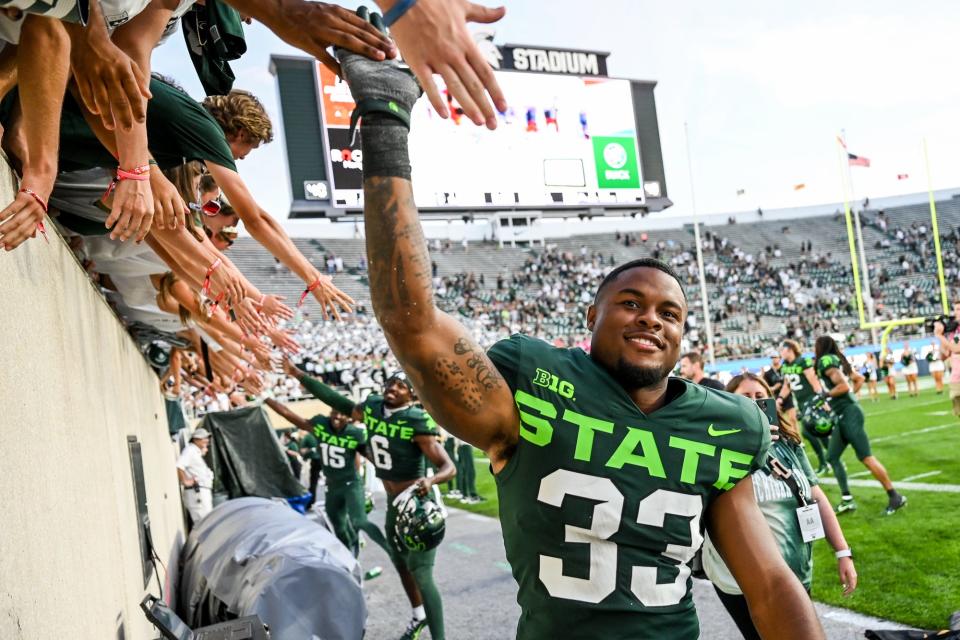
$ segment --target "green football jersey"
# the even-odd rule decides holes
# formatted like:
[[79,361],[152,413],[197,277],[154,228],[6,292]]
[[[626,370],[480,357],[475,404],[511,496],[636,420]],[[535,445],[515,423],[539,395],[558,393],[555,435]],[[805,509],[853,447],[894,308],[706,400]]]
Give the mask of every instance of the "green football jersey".
[[[823,383],[828,391],[832,390],[836,385],[830,379],[827,372],[835,368],[842,370],[842,364],[839,356],[832,354],[827,354],[820,357],[817,362],[817,372]],[[852,393],[849,392],[837,397],[831,397],[829,401],[831,408],[838,413],[842,413],[845,408],[857,402]]]
[[783,361],[780,373],[789,384],[793,392],[795,399],[795,404],[801,411],[804,406],[815,394],[815,392],[804,374],[807,369],[814,369],[815,365],[813,358],[808,356],[800,356],[791,363]]
[[377,477],[384,480],[397,481],[414,480],[425,475],[425,457],[413,437],[424,435],[438,436],[439,432],[436,424],[422,408],[411,406],[397,411],[386,417],[384,399],[379,395],[370,395],[363,403],[363,420],[367,430],[370,448]]
[[565,638],[688,640],[699,637],[698,621],[691,594],[690,561],[703,542],[704,511],[713,500],[762,465],[770,442],[769,424],[757,405],[745,398],[671,377],[668,387],[669,403],[646,416],[610,374],[581,349],[560,349],[528,336],[516,335],[493,346],[488,355],[509,384],[520,413],[520,440],[508,463],[496,476],[505,549],[519,588],[518,599],[522,611],[517,634],[518,639]]
[[325,477],[329,485],[341,485],[359,479],[359,474],[355,462],[357,449],[366,445],[367,439],[366,429],[357,424],[349,423],[338,432],[333,426],[328,416],[317,415],[311,421],[314,425],[314,434],[317,439]]

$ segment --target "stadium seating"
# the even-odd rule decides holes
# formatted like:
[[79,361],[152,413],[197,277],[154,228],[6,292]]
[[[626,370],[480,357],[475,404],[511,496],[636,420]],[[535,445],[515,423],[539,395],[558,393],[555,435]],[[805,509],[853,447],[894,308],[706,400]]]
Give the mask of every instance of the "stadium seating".
[[[758,353],[775,340],[795,331],[826,330],[850,334],[858,324],[845,218],[839,210],[831,215],[703,227],[709,303],[713,314],[719,354],[742,355]],[[440,305],[469,314],[455,281],[466,281],[471,273],[477,281],[468,297],[479,304],[506,305],[507,293],[495,294],[498,274],[510,281],[532,257],[554,252],[577,262],[582,254],[601,257],[604,267],[651,254],[673,263],[686,278],[693,310],[699,309],[699,291],[693,256],[694,240],[692,225],[681,228],[648,231],[644,242],[634,234],[631,246],[608,233],[547,240],[547,247],[501,248],[494,243],[473,243],[466,249],[458,244],[430,252],[440,278],[449,283]],[[928,204],[923,203],[887,208],[883,213],[869,208],[861,213],[863,239],[870,270],[870,283],[879,315],[886,318],[937,313],[940,308]],[[369,292],[366,274],[357,268],[364,253],[364,239],[295,239],[295,244],[314,264],[323,265],[331,252],[343,259],[345,270],[333,276],[336,284],[369,310]],[[233,259],[258,287],[284,295],[296,303],[303,284],[287,271],[276,271],[267,253],[249,238],[239,239],[232,249]],[[960,268],[957,246],[960,239],[960,200],[954,198],[937,202],[940,233],[948,281],[955,281]],[[771,273],[789,272],[803,284],[804,296],[798,297],[779,283],[748,276],[747,259],[758,265],[764,253]],[[564,336],[584,333],[578,321],[557,314],[545,320]],[[517,296],[520,302],[536,300],[542,291],[537,283],[522,285]],[[735,275],[737,287],[726,290],[719,277]],[[316,313],[315,302],[309,298],[303,311]],[[784,295],[792,299],[787,309],[782,302]],[[904,294],[912,289],[915,296],[908,301]],[[918,233],[926,225],[926,235]]]

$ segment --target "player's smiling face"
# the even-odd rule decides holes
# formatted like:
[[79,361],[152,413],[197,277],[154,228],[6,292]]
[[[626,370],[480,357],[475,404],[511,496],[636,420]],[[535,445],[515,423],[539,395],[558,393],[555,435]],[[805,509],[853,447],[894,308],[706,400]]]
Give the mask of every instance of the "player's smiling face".
[[398,407],[412,402],[412,394],[408,386],[399,380],[392,380],[386,386],[384,390],[384,398],[385,404],[389,407]]
[[616,372],[625,386],[631,386],[621,373],[633,378],[639,387],[645,378],[652,383],[663,379],[674,369],[679,357],[681,341],[687,310],[683,292],[675,279],[661,270],[650,267],[637,267],[623,272],[605,286],[596,302],[588,311],[587,324],[592,333],[591,356],[610,371]]
[[349,416],[348,416],[335,410],[331,412],[329,417],[333,428],[338,431],[342,430],[350,421]]

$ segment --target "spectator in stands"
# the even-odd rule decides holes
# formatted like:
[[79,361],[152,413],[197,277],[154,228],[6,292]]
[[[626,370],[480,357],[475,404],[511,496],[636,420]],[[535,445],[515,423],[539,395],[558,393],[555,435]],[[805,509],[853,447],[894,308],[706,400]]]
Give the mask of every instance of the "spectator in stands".
[[723,383],[706,375],[703,364],[703,359],[700,353],[693,351],[682,354],[680,361],[680,376],[702,386],[723,391],[724,387]]
[[192,433],[190,442],[186,445],[180,454],[176,466],[180,484],[186,489],[183,493],[184,503],[191,518],[193,525],[197,524],[204,516],[212,510],[212,490],[214,474],[204,460],[209,448],[210,434],[201,426]]
[[[768,459],[764,467],[751,475],[757,501],[785,561],[809,593],[812,586],[813,561],[812,542],[805,541],[796,509],[814,504],[827,539],[837,558],[837,569],[844,596],[849,596],[856,588],[858,579],[849,545],[846,541],[839,522],[808,461],[795,425],[778,413],[780,438],[771,445]],[[703,567],[722,603],[746,640],[759,640],[760,636],[752,620],[742,591],[708,536],[703,544]],[[748,372],[732,378],[725,390],[756,400],[772,398],[771,390],[760,377]]]

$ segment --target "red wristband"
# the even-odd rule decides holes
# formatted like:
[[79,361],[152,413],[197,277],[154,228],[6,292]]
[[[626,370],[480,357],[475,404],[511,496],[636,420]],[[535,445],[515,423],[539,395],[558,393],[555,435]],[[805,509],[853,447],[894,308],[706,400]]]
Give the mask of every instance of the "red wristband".
[[298,304],[298,308],[303,306],[304,302],[308,295],[320,286],[321,282],[322,274],[313,282],[308,285],[301,295]]

